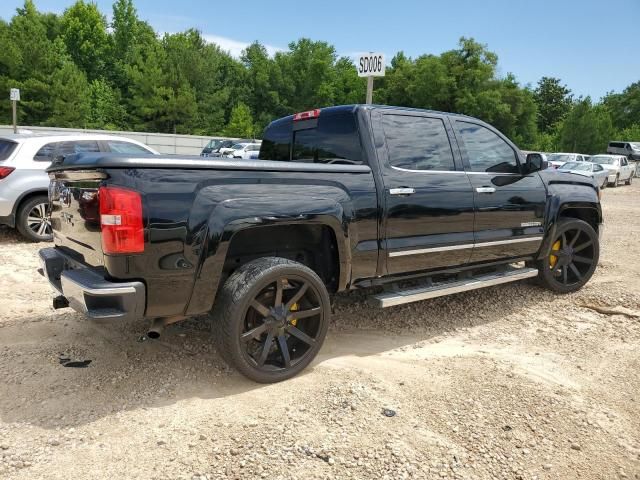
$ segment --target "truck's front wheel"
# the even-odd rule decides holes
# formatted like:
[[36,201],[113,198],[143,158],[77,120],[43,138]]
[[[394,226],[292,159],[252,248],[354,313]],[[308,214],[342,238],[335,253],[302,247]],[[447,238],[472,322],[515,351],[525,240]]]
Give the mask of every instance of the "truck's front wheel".
[[548,256],[537,262],[539,273],[538,278],[542,285],[553,291],[560,293],[570,293],[578,290],[590,279],[596,268],[599,258],[599,239],[598,235],[591,225],[582,220],[571,218],[563,218],[558,221],[551,249]]
[[312,361],[321,347],[327,332],[330,316],[330,299],[325,285],[315,272],[300,263],[277,257],[267,257],[244,264],[228,278],[218,296],[214,310],[214,335],[218,335],[224,360],[252,380],[263,383],[279,382],[296,375]]

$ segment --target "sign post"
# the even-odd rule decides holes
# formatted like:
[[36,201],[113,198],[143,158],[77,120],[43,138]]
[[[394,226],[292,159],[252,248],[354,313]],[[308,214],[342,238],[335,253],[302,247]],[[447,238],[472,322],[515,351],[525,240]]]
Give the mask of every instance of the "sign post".
[[10,88],[10,99],[12,102],[12,109],[13,127],[14,133],[17,133],[17,102],[20,101],[20,90],[16,88]]
[[373,91],[374,77],[378,76],[381,77],[385,76],[385,59],[383,53],[369,53],[360,55],[358,60],[357,67],[358,77],[367,77],[367,84],[366,103],[371,104],[373,100]]

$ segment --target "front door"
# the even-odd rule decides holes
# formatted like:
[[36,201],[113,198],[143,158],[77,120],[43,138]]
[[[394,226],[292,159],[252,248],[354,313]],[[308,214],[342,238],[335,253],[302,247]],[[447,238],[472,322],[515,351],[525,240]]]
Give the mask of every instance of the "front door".
[[452,146],[453,134],[446,117],[422,112],[388,112],[381,114],[375,112],[377,128],[374,132],[384,187],[384,203],[385,213],[383,226],[384,240],[383,246],[386,259],[386,274],[395,274],[436,269],[467,264],[473,247],[473,196],[470,184],[457,152]]
[[453,120],[454,128],[473,190],[475,209],[475,243],[470,262],[481,262],[527,256],[539,251],[543,238],[546,197],[546,189],[538,173],[524,174],[515,148],[495,131],[481,124],[465,120]]

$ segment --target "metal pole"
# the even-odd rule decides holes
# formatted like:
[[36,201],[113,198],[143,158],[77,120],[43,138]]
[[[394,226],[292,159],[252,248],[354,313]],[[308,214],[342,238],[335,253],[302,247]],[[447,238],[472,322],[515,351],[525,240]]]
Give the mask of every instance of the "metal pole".
[[13,124],[13,128],[14,134],[17,134],[17,101],[13,99],[12,104],[12,112]]
[[372,104],[373,86],[373,76],[368,76],[367,79],[367,85],[366,100],[366,104]]

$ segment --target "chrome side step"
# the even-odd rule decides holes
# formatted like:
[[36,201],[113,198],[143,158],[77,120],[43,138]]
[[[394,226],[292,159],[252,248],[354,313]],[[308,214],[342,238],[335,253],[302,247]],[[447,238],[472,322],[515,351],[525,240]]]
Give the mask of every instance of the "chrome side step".
[[428,287],[412,288],[407,290],[386,292],[370,297],[370,302],[375,306],[384,308],[428,299],[482,288],[511,282],[525,279],[537,276],[538,270],[534,268],[513,268],[506,271],[495,273],[491,273],[480,275],[462,280],[457,280],[445,282]]

